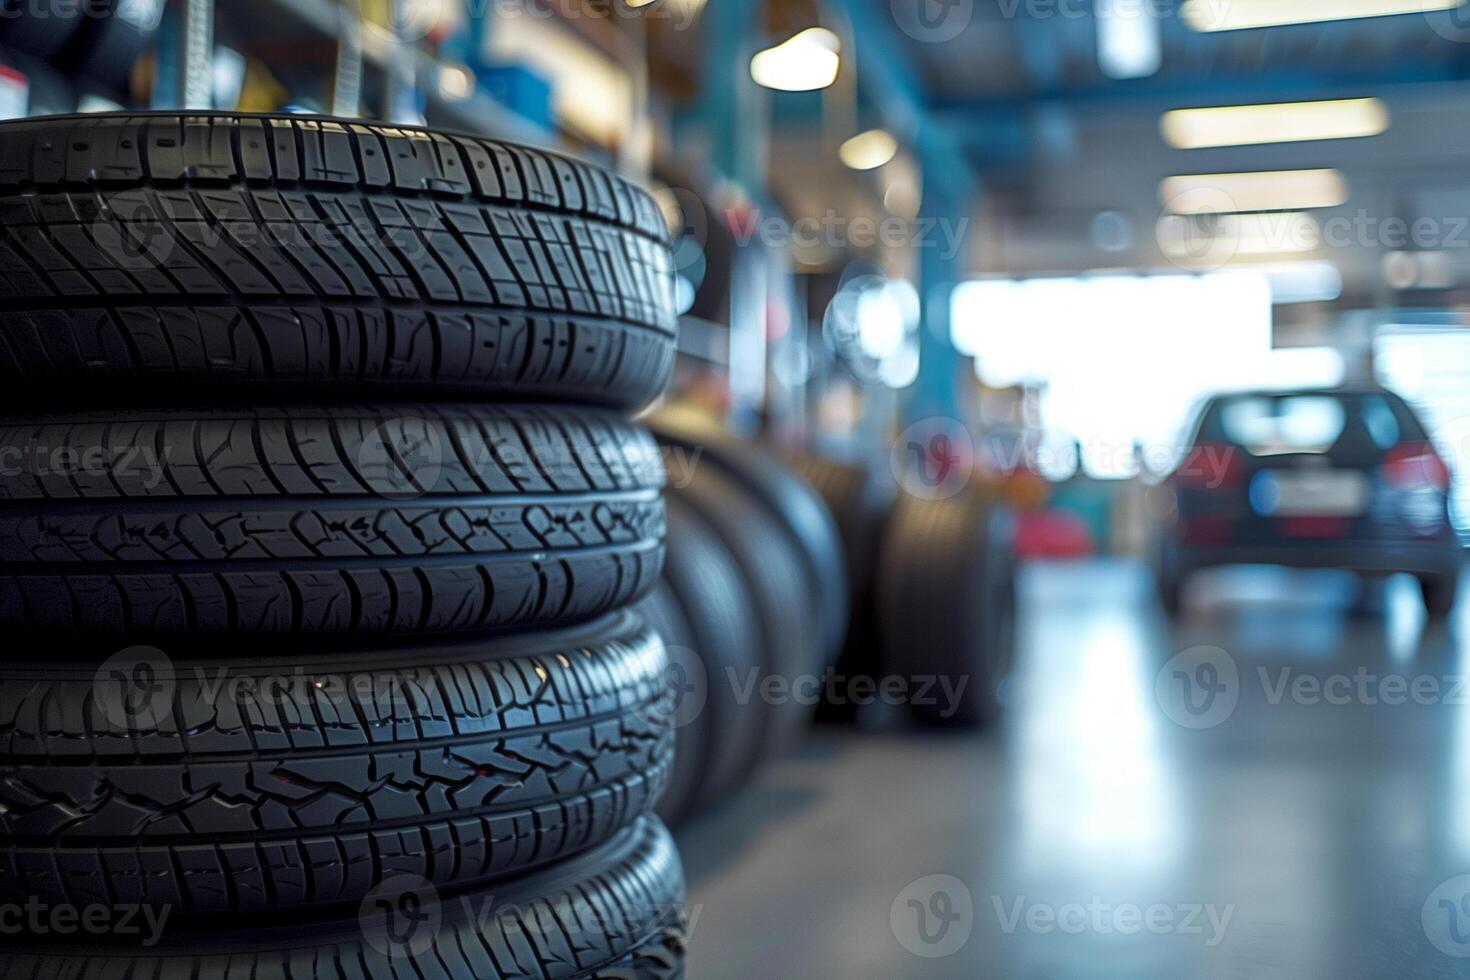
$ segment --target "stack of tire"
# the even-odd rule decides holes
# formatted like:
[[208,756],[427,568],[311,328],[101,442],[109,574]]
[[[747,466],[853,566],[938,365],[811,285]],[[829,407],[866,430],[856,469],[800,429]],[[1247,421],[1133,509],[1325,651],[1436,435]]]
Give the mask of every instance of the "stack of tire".
[[[973,486],[941,499],[929,499],[898,489],[884,468],[800,455],[793,462],[838,517],[852,588],[853,617],[837,670],[850,676],[903,678],[915,695],[906,708],[919,725],[974,728],[995,722],[999,714],[1001,689],[1014,660],[1016,605],[1015,526],[1014,513]],[[829,720],[854,720],[853,704],[827,705]]]
[[12,65],[26,76],[31,89],[32,113],[40,106],[69,103],[68,110],[75,108],[79,90],[126,100],[134,67],[149,48],[160,25],[166,3],[160,0],[0,0],[0,64]]
[[779,457],[755,443],[735,437],[692,408],[669,405],[647,419],[669,462],[671,477],[666,496],[669,530],[665,574],[643,609],[669,645],[679,689],[674,715],[678,733],[674,773],[658,812],[673,825],[728,798],[748,782],[761,764],[792,744],[811,717],[825,671],[842,643],[847,621],[847,589],[837,528],[823,501]]
[[632,608],[658,579],[663,547],[662,460],[650,435],[622,417],[658,394],[673,362],[670,260],[653,200],[617,178],[558,155],[452,134],[301,117],[147,114],[28,120],[0,125],[0,390],[11,406],[0,425],[0,616],[9,637],[0,673],[0,906],[38,910],[0,949],[0,976],[37,978],[662,977],[682,975],[682,874],[667,832],[651,813],[673,763],[664,645]]

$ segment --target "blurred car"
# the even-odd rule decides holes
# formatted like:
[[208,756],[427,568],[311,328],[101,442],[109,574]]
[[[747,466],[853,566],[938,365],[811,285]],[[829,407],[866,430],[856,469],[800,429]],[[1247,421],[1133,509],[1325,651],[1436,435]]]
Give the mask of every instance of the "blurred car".
[[1429,440],[1423,425],[1403,399],[1381,389],[1332,389],[1227,394],[1206,400],[1181,461],[1160,487],[1166,516],[1156,556],[1160,597],[1167,613],[1179,611],[1184,580],[1195,570],[1226,565],[1253,564],[1345,569],[1371,577],[1405,572],[1418,577],[1430,615],[1447,615],[1455,601],[1463,550],[1449,518],[1450,471]]

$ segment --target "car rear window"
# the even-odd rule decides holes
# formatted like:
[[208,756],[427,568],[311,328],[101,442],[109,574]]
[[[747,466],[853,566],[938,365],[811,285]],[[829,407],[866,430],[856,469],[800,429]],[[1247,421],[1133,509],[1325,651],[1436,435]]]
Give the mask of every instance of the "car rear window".
[[1257,457],[1294,453],[1326,453],[1335,449],[1352,456],[1375,456],[1405,441],[1426,439],[1423,428],[1407,405],[1392,394],[1367,392],[1359,393],[1312,393],[1230,396],[1218,399],[1207,414],[1201,437],[1220,439],[1241,447]]
[[1259,456],[1293,453],[1325,453],[1338,441],[1347,426],[1347,409],[1342,400],[1332,396],[1303,395],[1276,398],[1264,397],[1245,397],[1226,400],[1220,407],[1219,420],[1223,434],[1229,441]]

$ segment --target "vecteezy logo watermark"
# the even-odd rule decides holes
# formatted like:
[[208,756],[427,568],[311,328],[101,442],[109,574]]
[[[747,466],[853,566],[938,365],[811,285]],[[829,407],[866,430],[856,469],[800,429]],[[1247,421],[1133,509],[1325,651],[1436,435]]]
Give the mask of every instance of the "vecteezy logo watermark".
[[890,911],[890,925],[895,938],[911,954],[925,958],[941,958],[951,956],[963,948],[969,940],[974,924],[974,910],[971,892],[964,882],[953,876],[940,874],[923,877],[907,885],[893,901]]
[[675,645],[666,645],[668,661],[665,674],[668,691],[667,696],[647,706],[647,716],[653,723],[675,729],[683,728],[698,718],[706,705],[709,693],[709,679],[702,657],[691,648]]
[[1448,956],[1456,958],[1470,958],[1470,874],[1463,874],[1450,879],[1437,886],[1427,897],[1421,910],[1421,922],[1425,935],[1436,949]]
[[896,440],[890,453],[890,464],[895,477],[901,487],[912,496],[928,500],[948,499],[961,492],[969,483],[975,467],[975,450],[973,438],[968,429],[956,419],[945,417],[931,417],[910,425]]
[[370,947],[389,959],[415,958],[425,954],[433,945],[442,923],[442,911],[439,893],[431,883],[417,875],[401,874],[382,881],[365,896],[359,907],[359,922],[364,938]]
[[1241,232],[1235,200],[1220,187],[1196,186],[1175,195],[1165,203],[1165,213],[1156,226],[1157,242],[1164,255],[1174,264],[1196,272],[1218,270],[1227,265],[1241,249]]
[[879,678],[862,674],[846,675],[829,668],[823,673],[788,676],[777,674],[762,674],[759,668],[749,668],[742,677],[735,667],[726,667],[726,675],[738,704],[747,705],[758,699],[766,705],[797,704],[812,707],[824,701],[828,704],[866,706],[879,703],[889,706],[913,706],[937,708],[939,717],[950,718],[959,710],[964,693],[972,679],[969,675],[929,674],[908,676],[892,675]]
[[1470,43],[1470,7],[1462,0],[1449,7],[1443,0],[1421,0],[1421,5],[1425,19],[1434,32],[1447,40],[1457,43]]
[[70,936],[83,935],[137,938],[140,946],[150,949],[160,941],[171,913],[171,906],[134,903],[109,904],[97,903],[80,906],[69,904],[47,904],[32,894],[23,904],[9,903],[0,904],[0,936]]
[[174,667],[169,658],[157,647],[138,645],[121,650],[105,661],[94,674],[92,689],[94,703],[109,723],[124,731],[144,730],[158,727],[171,712],[176,686]]
[[1155,697],[1162,711],[1170,720],[1183,727],[1193,729],[1209,729],[1221,724],[1233,714],[1238,702],[1240,691],[1239,671],[1234,658],[1225,650],[1212,646],[1196,646],[1180,652],[1166,662],[1155,677]]
[[932,217],[910,219],[894,216],[877,219],[865,215],[847,216],[831,208],[816,216],[807,215],[789,221],[784,215],[763,212],[757,207],[726,211],[726,220],[738,245],[745,246],[755,239],[771,249],[783,249],[792,246],[805,250],[839,251],[850,247],[859,250],[878,248],[940,249],[940,256],[948,261],[958,255],[964,243],[970,220],[967,216],[956,219]]
[[444,436],[440,426],[422,418],[407,416],[385,420],[364,435],[356,454],[358,470],[371,492],[388,499],[411,500],[433,491],[439,482],[445,456]]
[[890,10],[898,28],[914,40],[925,43],[942,43],[958,37],[968,27],[974,16],[974,0],[890,0]]
[[1214,948],[1224,940],[1235,909],[1234,905],[1218,906],[1202,903],[1155,903],[1147,905],[1132,903],[1112,903],[1094,895],[1087,903],[1075,902],[1053,904],[1029,902],[1024,895],[1008,901],[1000,896],[992,896],[991,901],[1002,932],[1008,936],[1022,929],[1032,934],[1045,935],[1059,932],[1070,935],[1089,933],[1097,935],[1135,935],[1146,932],[1153,935],[1203,936],[1206,947]]

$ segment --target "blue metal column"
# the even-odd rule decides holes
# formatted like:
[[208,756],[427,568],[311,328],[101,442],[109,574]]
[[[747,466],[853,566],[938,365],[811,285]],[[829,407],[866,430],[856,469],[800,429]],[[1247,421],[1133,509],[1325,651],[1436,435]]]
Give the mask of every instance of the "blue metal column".
[[754,196],[763,192],[769,128],[768,94],[751,79],[747,63],[757,49],[757,4],[752,0],[719,0],[704,7],[701,26],[705,55],[700,120],[710,152],[709,163]]
[[[946,223],[954,231],[962,220],[966,229],[977,189],[961,142],[927,106],[920,82],[895,36],[899,29],[887,6],[866,0],[845,0],[844,7],[852,27],[859,80],[864,93],[877,109],[889,131],[913,148],[921,163],[923,186],[922,218]],[[950,255],[947,248],[952,236],[930,234],[928,245],[920,248],[917,289],[921,302],[921,337],[919,377],[908,393],[902,411],[905,424],[933,415],[959,416],[958,374],[963,360],[949,339],[949,295],[962,273],[967,251],[963,243]]]
[[965,274],[969,222],[972,203],[971,195],[958,195],[942,187],[929,188],[926,181],[920,221],[928,225],[928,243],[919,247],[917,292],[920,298],[920,362],[918,376],[903,403],[903,424],[908,425],[930,416],[963,417],[960,411],[960,372],[966,365],[951,340],[950,300],[953,288]]

